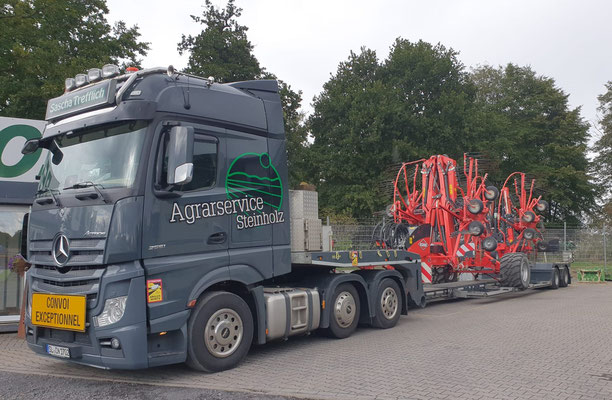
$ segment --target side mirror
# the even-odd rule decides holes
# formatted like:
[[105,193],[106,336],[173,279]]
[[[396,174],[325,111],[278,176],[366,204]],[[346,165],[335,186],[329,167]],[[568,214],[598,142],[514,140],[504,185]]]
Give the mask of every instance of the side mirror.
[[40,148],[40,140],[38,139],[30,139],[28,140],[27,140],[23,147],[21,151],[21,153],[25,155],[33,153]]
[[171,128],[169,133],[168,152],[167,184],[171,185],[182,185],[191,182],[193,175],[193,163],[194,131],[193,127],[176,126]]

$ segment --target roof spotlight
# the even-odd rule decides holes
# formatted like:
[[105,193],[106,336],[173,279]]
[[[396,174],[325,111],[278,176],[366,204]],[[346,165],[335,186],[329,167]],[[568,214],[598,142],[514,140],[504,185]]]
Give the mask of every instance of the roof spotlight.
[[65,91],[67,92],[72,90],[76,88],[76,80],[73,78],[67,78],[65,81]]
[[175,70],[173,66],[171,64],[170,66],[168,66],[167,70],[167,74],[170,78],[171,77],[175,74]]
[[103,66],[102,71],[102,77],[104,78],[108,78],[113,77],[119,75],[120,71],[118,66],[116,65],[111,64],[107,64]]
[[93,68],[89,70],[88,71],[88,77],[90,82],[94,82],[98,81],[102,79],[102,70],[98,68]]
[[82,74],[78,74],[75,76],[76,86],[79,87],[86,85],[89,81],[88,75]]

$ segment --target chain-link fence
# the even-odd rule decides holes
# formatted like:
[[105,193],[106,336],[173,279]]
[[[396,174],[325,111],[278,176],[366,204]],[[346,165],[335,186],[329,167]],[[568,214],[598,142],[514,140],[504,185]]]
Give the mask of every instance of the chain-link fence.
[[[542,229],[543,240],[547,246],[547,252],[538,252],[537,261],[544,262],[572,262],[572,269],[576,271],[588,269],[602,269],[607,279],[612,280],[612,245],[611,241],[612,227],[584,228],[562,226]],[[362,221],[358,224],[332,224],[333,250],[363,250],[375,248],[375,238],[379,236],[378,231],[382,229],[383,221],[371,219]]]

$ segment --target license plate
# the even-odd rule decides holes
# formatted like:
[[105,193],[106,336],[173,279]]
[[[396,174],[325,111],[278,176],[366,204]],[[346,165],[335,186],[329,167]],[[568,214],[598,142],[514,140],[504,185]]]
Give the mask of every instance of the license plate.
[[60,346],[51,345],[47,344],[46,346],[46,350],[48,354],[58,357],[65,358],[70,358],[69,348]]
[[32,304],[31,321],[33,325],[76,331],[85,332],[86,296],[45,294],[41,293],[33,293],[32,298]]

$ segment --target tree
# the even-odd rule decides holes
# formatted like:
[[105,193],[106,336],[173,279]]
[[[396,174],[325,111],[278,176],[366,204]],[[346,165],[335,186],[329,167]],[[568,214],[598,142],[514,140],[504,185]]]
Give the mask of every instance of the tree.
[[591,213],[595,206],[595,188],[588,175],[589,163],[586,154],[589,127],[580,114],[580,108],[570,109],[567,100],[568,96],[556,86],[552,78],[537,75],[531,68],[509,64],[504,67],[483,66],[472,71],[472,79],[477,88],[476,100],[479,112],[474,113],[471,128],[478,137],[478,149],[494,164],[488,171],[493,182],[501,184],[509,174],[515,171],[521,171],[536,179],[538,191],[550,204],[548,221],[582,222],[584,216]]
[[192,15],[191,18],[197,23],[203,24],[206,28],[196,36],[188,36],[182,35],[182,39],[178,46],[179,54],[189,52],[189,61],[185,72],[203,76],[213,76],[218,82],[229,82],[255,79],[260,77],[264,71],[253,53],[253,46],[247,37],[248,28],[238,23],[237,18],[241,16],[242,9],[236,6],[233,0],[229,0],[224,9],[219,9],[212,5],[211,0],[206,0],[205,7],[202,17]]
[[305,177],[305,171],[307,160],[307,132],[303,122],[304,116],[301,110],[302,92],[293,90],[291,86],[263,68],[253,53],[253,46],[247,36],[248,27],[239,24],[237,20],[241,15],[242,9],[237,7],[233,0],[229,0],[224,9],[218,9],[207,0],[202,17],[190,16],[195,22],[203,24],[205,28],[195,37],[182,35],[182,39],[178,46],[179,54],[189,53],[189,61],[185,72],[203,76],[213,76],[217,82],[228,82],[258,79],[274,79],[279,81],[279,93],[283,110],[285,132],[287,140],[290,186],[295,188]]
[[59,96],[64,90],[64,80],[79,73],[85,73],[90,68],[101,67],[106,63],[139,65],[138,56],[144,56],[149,48],[148,43],[139,42],[140,33],[137,26],[129,27],[121,20],[111,28],[105,17],[108,11],[105,0],[94,0],[86,2],[78,0],[8,0],[0,9],[0,115],[25,118],[44,119],[46,102],[50,98]]
[[602,194],[606,199],[611,200],[612,192],[610,185],[612,178],[612,81],[608,81],[606,85],[607,92],[597,97],[600,103],[598,110],[602,115],[598,123],[598,130],[600,134],[599,138],[595,143],[592,150],[597,153],[593,161],[593,165],[595,174],[600,187],[605,190]]
[[317,169],[310,172],[319,190],[321,207],[335,213],[360,218],[371,216],[373,212],[383,209],[393,199],[387,185],[396,171],[390,171],[394,164],[443,153],[458,157],[470,143],[466,117],[472,107],[474,90],[454,50],[421,41],[414,43],[398,38],[393,45],[388,59],[380,63],[374,51],[362,47],[360,54],[350,53],[348,60],[340,64],[336,73],[324,86],[323,91],[314,101],[314,112],[309,121],[314,140],[310,155]]

